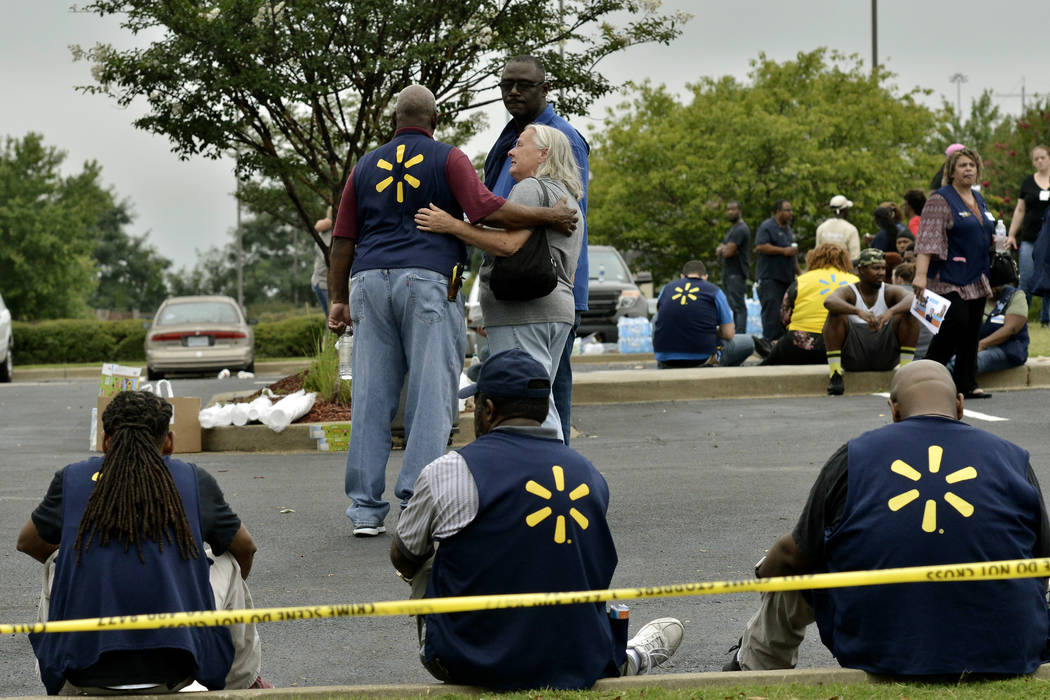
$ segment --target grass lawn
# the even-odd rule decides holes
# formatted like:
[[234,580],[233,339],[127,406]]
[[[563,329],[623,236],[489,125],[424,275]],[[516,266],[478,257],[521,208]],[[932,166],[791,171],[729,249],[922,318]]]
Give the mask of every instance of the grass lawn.
[[[691,689],[665,689],[656,687],[618,692],[606,691],[538,691],[498,694],[499,700],[910,700],[944,698],[955,700],[986,700],[1011,698],[1046,698],[1050,692],[1050,681],[1032,678],[1022,678],[1003,681],[992,681],[952,684],[884,683],[875,684],[789,685],[764,686],[760,685],[720,686],[704,686]],[[433,700],[478,700],[478,696],[449,694],[443,695],[434,694],[429,696]],[[333,694],[330,698],[352,697]]]
[[1029,353],[1030,358],[1039,356],[1050,357],[1050,328],[1041,327],[1037,320],[1035,321],[1029,321],[1028,325],[1030,338]]

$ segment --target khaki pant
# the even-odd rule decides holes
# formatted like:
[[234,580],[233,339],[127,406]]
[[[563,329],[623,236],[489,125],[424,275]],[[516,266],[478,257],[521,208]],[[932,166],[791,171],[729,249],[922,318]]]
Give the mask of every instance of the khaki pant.
[[[217,610],[249,609],[254,607],[250,592],[240,573],[240,567],[236,560],[229,552],[217,557],[213,555],[210,545],[204,544],[204,554],[212,561],[209,571],[209,578]],[[235,624],[229,626],[234,648],[234,656],[231,668],[226,677],[226,689],[244,689],[251,685],[261,673],[261,648],[255,624]],[[44,563],[41,599],[38,608],[38,622],[47,622],[54,571],[54,562],[57,556],[57,551]],[[77,689],[67,683],[61,694],[77,695]],[[151,689],[150,693],[157,693],[157,689]]]
[[738,659],[742,670],[770,670],[795,668],[798,660],[798,649],[804,639],[806,627],[815,621],[812,607],[799,591],[762,592],[760,608],[749,621],[742,637]]

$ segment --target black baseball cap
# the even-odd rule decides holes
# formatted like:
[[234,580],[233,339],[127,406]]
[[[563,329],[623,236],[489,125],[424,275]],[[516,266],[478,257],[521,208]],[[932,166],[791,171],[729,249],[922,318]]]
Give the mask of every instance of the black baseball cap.
[[483,363],[476,383],[463,388],[458,393],[459,399],[467,398],[480,392],[484,395],[503,398],[547,398],[552,390],[549,374],[542,365],[524,350],[513,348],[493,354]]

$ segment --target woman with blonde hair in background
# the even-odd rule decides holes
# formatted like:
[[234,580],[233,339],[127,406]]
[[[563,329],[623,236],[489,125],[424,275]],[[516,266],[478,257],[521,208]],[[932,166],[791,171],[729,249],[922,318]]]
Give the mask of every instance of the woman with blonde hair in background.
[[823,302],[836,288],[860,281],[852,272],[852,265],[847,250],[835,244],[827,243],[814,248],[806,256],[807,272],[799,276],[788,288],[781,308],[783,321],[787,329],[787,333],[774,344],[768,357],[763,360],[762,365],[791,364],[823,364],[827,362],[822,332],[828,313]]
[[[1030,153],[1035,172],[1024,179],[1021,183],[1008,234],[1008,245],[1019,251],[1020,287],[1025,293],[1029,307],[1032,301],[1031,282],[1034,271],[1033,252],[1045,215],[1050,204],[1050,149],[1045,145],[1040,144],[1033,147]],[[1042,326],[1050,325],[1050,297],[1043,296],[1040,320]]]

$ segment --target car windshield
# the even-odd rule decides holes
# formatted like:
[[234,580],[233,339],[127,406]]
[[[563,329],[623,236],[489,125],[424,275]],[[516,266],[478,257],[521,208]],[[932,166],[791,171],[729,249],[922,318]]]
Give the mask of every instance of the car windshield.
[[168,325],[202,323],[239,324],[241,320],[235,307],[229,303],[219,301],[215,302],[192,302],[171,304],[164,308],[157,322],[158,325]]
[[611,251],[595,250],[588,250],[589,280],[600,280],[600,274],[604,269],[604,280],[627,283],[631,280],[628,272],[619,256]]

